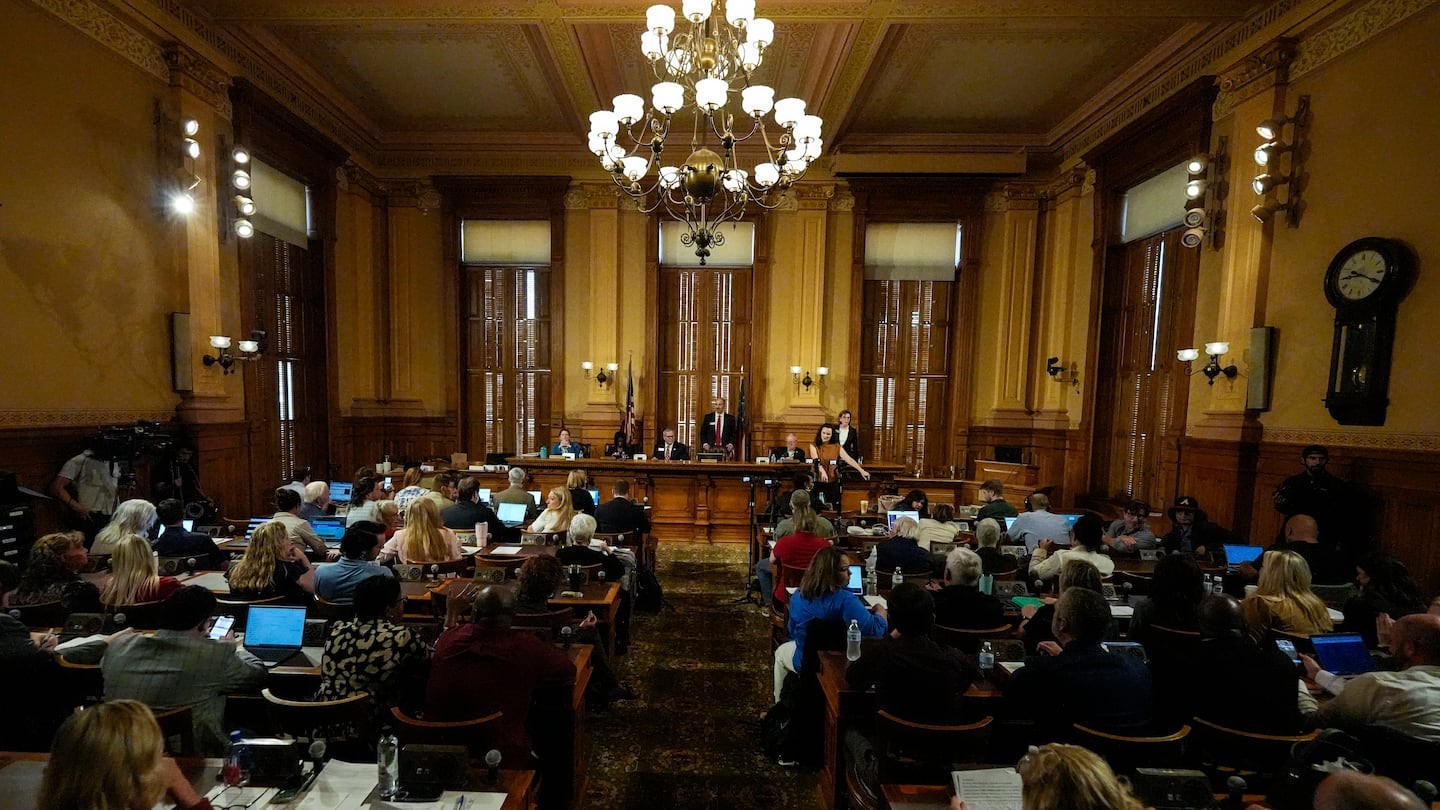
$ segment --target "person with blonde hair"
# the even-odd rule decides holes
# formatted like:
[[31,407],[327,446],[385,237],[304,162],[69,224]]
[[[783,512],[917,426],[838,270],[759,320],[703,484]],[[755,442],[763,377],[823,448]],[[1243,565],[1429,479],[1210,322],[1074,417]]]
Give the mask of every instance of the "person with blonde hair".
[[277,521],[269,521],[254,529],[242,558],[231,566],[226,575],[233,598],[250,601],[284,596],[287,602],[295,604],[306,604],[314,590],[313,571],[303,550],[292,542],[284,524]]
[[116,700],[91,707],[70,718],[58,731],[35,800],[36,810],[147,810],[167,797],[183,810],[209,810],[211,804],[190,784],[173,759],[163,756],[163,735],[150,709],[140,701]]
[[135,534],[148,539],[152,530],[157,524],[158,518],[155,506],[144,499],[131,499],[120,504],[108,525],[101,530],[90,550],[91,554],[102,555],[113,554],[115,547],[124,536]]
[[160,577],[156,558],[149,543],[144,538],[133,534],[120,539],[111,558],[111,574],[101,592],[102,603],[110,606],[129,605],[162,600],[181,587],[180,581],[172,576]]
[[594,515],[596,506],[595,500],[589,491],[590,481],[585,470],[577,468],[570,471],[567,477],[566,485],[569,491],[573,508],[578,513]]
[[401,563],[434,563],[458,560],[463,556],[460,540],[452,530],[445,528],[440,518],[440,511],[435,501],[428,498],[419,498],[412,502],[408,511],[406,527],[397,532],[385,545],[377,559],[382,565],[397,560]]
[[[1142,810],[1143,805],[1116,776],[1106,761],[1096,754],[1080,746],[1052,743],[1032,750],[1016,766],[1022,780],[1022,804],[1027,810]],[[958,799],[952,803],[952,808],[966,809],[966,803]]]
[[774,698],[778,704],[786,676],[799,672],[803,659],[808,625],[813,620],[831,620],[846,626],[852,621],[857,622],[863,636],[880,637],[887,632],[887,613],[885,607],[876,605],[871,613],[859,596],[846,588],[849,573],[844,550],[830,545],[815,552],[797,590],[790,598],[787,629],[791,640],[780,645],[775,651],[773,676]]
[[1249,632],[1258,641],[1263,641],[1274,631],[1306,636],[1333,631],[1333,625],[1324,602],[1311,591],[1311,572],[1308,564],[1300,554],[1287,550],[1266,551],[1256,591],[1244,599],[1242,604]]
[[555,487],[550,490],[547,496],[546,507],[531,525],[527,531],[534,532],[568,531],[570,524],[576,513],[572,505],[569,489],[565,487]]

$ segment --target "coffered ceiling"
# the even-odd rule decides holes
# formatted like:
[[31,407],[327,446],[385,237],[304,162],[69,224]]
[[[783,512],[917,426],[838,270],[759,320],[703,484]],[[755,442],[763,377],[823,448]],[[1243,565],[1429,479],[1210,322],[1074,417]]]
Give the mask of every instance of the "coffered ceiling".
[[[776,86],[777,96],[798,95],[825,119],[827,150],[836,153],[1007,153],[1052,154],[1090,122],[1200,52],[1268,3],[1251,0],[926,0],[758,0],[756,14],[776,20],[776,37],[755,80]],[[518,152],[562,154],[587,161],[584,143],[588,115],[622,91],[646,95],[655,78],[638,48],[646,1],[601,0],[190,0],[201,19],[258,63],[269,67],[326,112],[328,127],[368,162],[383,166],[400,154]]]

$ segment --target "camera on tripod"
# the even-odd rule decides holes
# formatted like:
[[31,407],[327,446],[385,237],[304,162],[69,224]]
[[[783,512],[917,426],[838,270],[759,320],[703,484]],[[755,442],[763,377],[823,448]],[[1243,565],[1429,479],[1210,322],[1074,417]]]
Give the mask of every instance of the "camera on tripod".
[[175,442],[171,436],[159,432],[161,423],[148,420],[137,420],[134,425],[102,427],[90,443],[90,449],[96,458],[115,462],[120,471],[119,486],[123,488],[134,487],[136,483],[135,464],[141,457],[159,454],[169,449]]

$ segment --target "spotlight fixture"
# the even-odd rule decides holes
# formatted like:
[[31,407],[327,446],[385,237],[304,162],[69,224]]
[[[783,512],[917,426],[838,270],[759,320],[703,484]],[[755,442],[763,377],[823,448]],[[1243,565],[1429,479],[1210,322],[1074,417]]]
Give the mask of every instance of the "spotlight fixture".
[[1262,223],[1270,221],[1274,214],[1279,211],[1289,211],[1289,205],[1280,203],[1274,200],[1270,200],[1255,206],[1251,209],[1251,215]]
[[252,181],[249,172],[242,169],[237,169],[232,173],[231,180],[233,186],[238,190],[247,190],[251,187]]
[[[1297,227],[1301,208],[1300,195],[1303,188],[1303,141],[1309,115],[1309,95],[1301,95],[1294,116],[1280,116],[1262,121],[1255,129],[1264,142],[1255,149],[1253,156],[1259,172],[1252,182],[1253,192],[1264,199],[1250,211],[1262,223],[1268,223],[1275,212],[1283,210],[1287,212],[1290,227]],[[1287,187],[1283,201],[1274,198],[1271,193],[1283,186]],[[1288,143],[1283,140],[1284,128],[1287,124],[1292,128],[1291,139]],[[1290,155],[1288,162],[1280,159],[1286,154]]]
[[194,213],[197,207],[196,199],[187,191],[174,193],[170,199],[171,209],[177,214],[184,216],[188,216]]
[[246,217],[254,215],[257,209],[252,199],[242,195],[237,195],[234,199],[237,212],[241,215]]
[[237,236],[247,239],[252,237],[254,233],[254,227],[250,220],[244,218],[240,218],[235,221],[235,231]]
[[1292,178],[1285,176],[1277,176],[1267,172],[1256,176],[1252,182],[1252,187],[1255,193],[1262,196],[1279,186],[1288,184]]
[[199,158],[201,154],[200,144],[195,139],[187,137],[183,141],[183,149],[186,155],[193,160]]
[[250,154],[247,148],[237,146],[232,151],[232,160],[238,164],[248,164],[250,161]]
[[[255,232],[255,224],[250,218],[255,216],[258,210],[253,198],[248,192],[254,181],[247,168],[251,161],[251,155],[248,149],[235,144],[229,151],[232,163],[231,185],[240,193],[232,196],[233,212],[228,216],[234,218],[232,226],[235,234],[242,239],[251,238]],[[222,142],[221,153],[226,150]]]
[[1226,193],[1224,176],[1228,162],[1228,138],[1221,136],[1218,141],[1213,155],[1199,154],[1191,158],[1185,165],[1187,176],[1185,191],[1186,200],[1183,221],[1185,228],[1181,237],[1181,244],[1188,248],[1199,248],[1204,242],[1207,232],[1211,234],[1212,246],[1218,249],[1220,242],[1220,231],[1223,220],[1223,206]]
[[181,128],[183,133],[186,137],[192,137],[199,133],[199,124],[198,120],[192,118],[183,120]]
[[1263,167],[1267,166],[1279,155],[1294,149],[1293,145],[1286,145],[1277,141],[1271,141],[1258,146],[1254,153],[1254,159],[1257,165]]
[[[1301,107],[1295,116],[1279,116],[1260,122],[1256,127],[1256,131],[1265,141],[1275,141],[1281,137],[1284,125],[1300,122],[1305,107]],[[1308,101],[1308,96],[1304,96],[1301,101]]]

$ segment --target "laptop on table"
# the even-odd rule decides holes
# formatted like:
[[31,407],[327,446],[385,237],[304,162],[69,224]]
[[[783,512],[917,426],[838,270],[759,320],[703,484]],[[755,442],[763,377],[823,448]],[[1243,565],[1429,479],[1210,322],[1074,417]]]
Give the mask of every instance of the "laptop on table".
[[340,503],[346,503],[351,499],[353,484],[348,482],[336,481],[330,481],[330,498],[333,502]]
[[526,505],[519,503],[503,502],[497,505],[496,513],[499,520],[507,527],[516,527],[524,524],[527,511]]
[[1358,675],[1375,670],[1375,664],[1360,634],[1327,634],[1311,636],[1311,640],[1318,662],[1324,670],[1342,676]]
[[274,667],[298,653],[303,646],[306,612],[305,607],[253,605],[249,607],[244,638],[245,649],[259,659],[268,667]]
[[893,529],[895,522],[901,518],[908,517],[918,522],[920,518],[918,510],[892,510],[887,512],[887,528]]
[[1227,565],[1233,567],[1237,567],[1243,563],[1253,563],[1262,555],[1265,549],[1260,546],[1229,544],[1225,544],[1223,548]]

